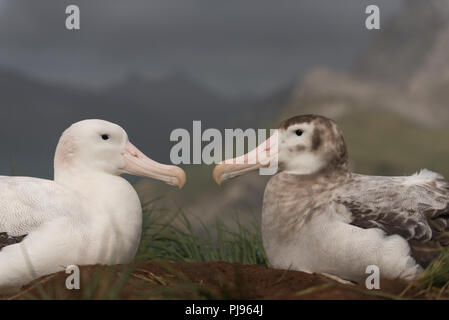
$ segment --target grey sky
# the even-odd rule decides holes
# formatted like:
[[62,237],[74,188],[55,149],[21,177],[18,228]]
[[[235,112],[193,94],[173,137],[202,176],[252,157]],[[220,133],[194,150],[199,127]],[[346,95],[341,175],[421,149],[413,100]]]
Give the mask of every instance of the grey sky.
[[[381,10],[381,23],[385,23],[400,7],[402,0],[369,1],[357,0],[153,0],[0,0],[0,65],[22,70],[50,81],[67,82],[85,86],[101,86],[118,80],[129,72],[140,72],[150,78],[157,78],[174,72],[186,72],[201,82],[226,94],[241,94],[264,93],[298,77],[314,65],[328,65],[335,68],[346,68],[376,32],[364,30],[365,8],[368,4],[378,4]],[[69,4],[78,4],[81,10],[81,31],[67,31],[65,27],[65,7]]]

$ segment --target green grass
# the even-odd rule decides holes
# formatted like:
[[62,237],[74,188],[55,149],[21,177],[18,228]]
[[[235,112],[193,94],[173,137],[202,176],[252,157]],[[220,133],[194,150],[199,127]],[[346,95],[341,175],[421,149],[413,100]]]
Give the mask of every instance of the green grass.
[[449,249],[444,249],[438,258],[434,259],[431,263],[416,279],[411,282],[407,288],[403,291],[401,295],[405,295],[410,289],[421,290],[421,292],[425,292],[428,296],[434,299],[449,299]]
[[[268,261],[262,245],[260,228],[254,220],[242,222],[236,214],[234,220],[236,228],[217,220],[214,226],[207,226],[198,218],[184,214],[181,210],[175,213],[171,213],[154,209],[144,211],[144,224],[141,244],[137,255],[140,259],[163,260],[172,260],[190,262],[223,261],[228,262],[237,262],[245,264],[256,264],[268,266]],[[195,230],[192,225],[193,218],[202,226],[201,230]]]
[[417,282],[423,287],[428,287],[447,288],[449,285],[449,249],[445,249],[439,257],[434,260],[420,277]]

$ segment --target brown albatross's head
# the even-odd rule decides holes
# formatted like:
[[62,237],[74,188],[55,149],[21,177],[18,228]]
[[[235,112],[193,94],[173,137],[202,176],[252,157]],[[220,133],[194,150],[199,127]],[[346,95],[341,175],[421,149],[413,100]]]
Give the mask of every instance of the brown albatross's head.
[[290,118],[282,122],[276,135],[274,135],[254,150],[243,156],[235,159],[229,159],[219,164],[215,167],[213,175],[216,182],[220,184],[224,181],[254,170],[272,165],[273,161],[277,160],[278,172],[282,171],[294,174],[304,175],[308,175],[331,170],[347,170],[348,162],[348,155],[346,146],[343,135],[335,122],[322,116],[314,115],[303,115]]

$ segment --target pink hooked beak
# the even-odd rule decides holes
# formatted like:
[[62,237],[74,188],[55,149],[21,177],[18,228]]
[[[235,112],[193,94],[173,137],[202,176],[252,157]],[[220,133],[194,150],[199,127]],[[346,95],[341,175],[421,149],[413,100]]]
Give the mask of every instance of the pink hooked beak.
[[278,154],[278,132],[277,132],[253,150],[246,154],[236,158],[226,160],[218,164],[213,171],[213,178],[219,186],[224,181],[241,175],[248,172],[261,168],[265,168],[269,167],[274,159]]
[[161,164],[149,158],[144,154],[130,142],[128,141],[125,148],[124,155],[126,165],[123,171],[125,173],[140,176],[152,178],[166,182],[168,184],[182,188],[186,181],[186,174],[182,169],[176,166]]

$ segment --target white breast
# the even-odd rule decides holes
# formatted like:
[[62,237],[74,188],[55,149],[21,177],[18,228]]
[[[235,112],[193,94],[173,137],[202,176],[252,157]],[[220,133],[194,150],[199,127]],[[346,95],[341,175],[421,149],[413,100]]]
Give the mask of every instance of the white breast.
[[86,242],[80,248],[80,256],[85,257],[83,265],[89,263],[122,264],[128,263],[133,259],[140,241],[142,222],[142,213],[141,204],[137,194],[133,187],[123,178],[116,176],[107,176],[103,178],[95,178],[87,188],[83,190],[83,195],[87,197],[84,203],[85,209],[82,216]]

